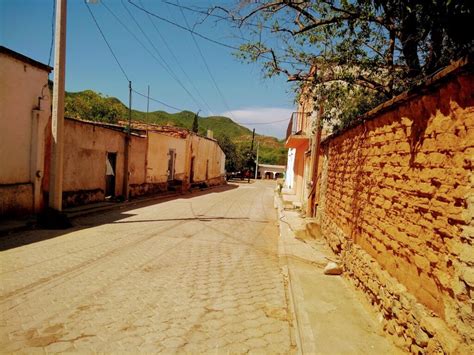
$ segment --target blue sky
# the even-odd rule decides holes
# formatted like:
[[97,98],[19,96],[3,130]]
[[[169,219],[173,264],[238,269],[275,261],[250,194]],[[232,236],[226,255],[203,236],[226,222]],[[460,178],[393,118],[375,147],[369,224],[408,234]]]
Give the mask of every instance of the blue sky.
[[[136,91],[146,93],[149,84],[151,96],[175,107],[194,111],[201,110],[201,115],[225,114],[240,123],[262,123],[289,119],[293,106],[294,95],[285,78],[263,79],[259,67],[254,64],[242,63],[232,55],[232,51],[195,37],[207,64],[224,98],[219,94],[189,33],[154,18],[152,23],[146,14],[124,1],[126,6],[141,26],[151,42],[145,37],[128,13],[120,0],[101,0],[90,7]],[[82,0],[68,0],[66,90],[71,91],[90,89],[121,99],[124,103],[128,102],[128,82],[118,67],[96,27]],[[0,44],[47,64],[50,50],[53,0],[0,0]],[[234,30],[224,22],[216,23],[210,19],[196,26],[195,30],[219,41],[238,46]],[[142,0],[143,6],[150,11],[185,26],[187,26],[179,9],[160,0]],[[248,125],[259,133],[272,135],[282,138],[285,133],[287,122],[263,125]],[[232,1],[220,1],[180,0],[181,5],[205,7],[217,4],[232,3]],[[148,51],[108,12],[104,4],[119,17],[143,44]],[[133,108],[146,111],[146,99],[134,94]],[[185,10],[184,14],[192,27],[199,19],[199,15]],[[169,112],[177,112],[152,101],[149,110],[165,110]],[[167,65],[189,92],[190,96],[165,69]],[[165,59],[166,64],[160,65],[160,56]],[[141,0],[132,0],[139,5]],[[160,36],[166,39],[166,45]]]

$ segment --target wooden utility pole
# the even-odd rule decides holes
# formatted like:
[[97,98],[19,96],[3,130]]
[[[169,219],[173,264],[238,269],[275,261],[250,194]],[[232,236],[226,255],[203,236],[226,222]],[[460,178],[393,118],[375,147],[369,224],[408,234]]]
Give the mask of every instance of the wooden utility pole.
[[319,157],[321,136],[321,129],[320,127],[321,123],[321,119],[324,111],[322,105],[320,105],[319,110],[316,121],[316,129],[314,143],[311,150],[311,164],[312,162],[311,171],[311,180],[312,184],[310,193],[308,197],[307,209],[306,214],[307,217],[313,217],[315,212],[315,197],[317,185],[317,178],[319,161]]
[[129,157],[130,152],[131,134],[131,124],[132,102],[132,84],[129,80],[129,104],[128,119],[128,123],[127,130],[125,138],[124,157],[124,168],[123,187],[123,191],[124,199],[127,200],[129,199],[129,164],[130,166]]
[[56,0],[55,38],[54,80],[52,110],[52,130],[51,163],[49,187],[49,207],[58,212],[62,210],[63,172],[64,142],[64,106],[65,84],[66,37],[67,0]]
[[[253,154],[253,150],[255,134],[255,127],[253,130],[252,137],[250,153],[249,159],[249,163],[250,163],[250,159],[251,159]],[[249,170],[248,178],[248,183],[250,183],[250,172]],[[249,169],[250,169],[250,164],[248,164]]]
[[148,123],[149,106],[150,91],[150,87],[148,84],[147,97],[147,106],[146,117]]
[[258,168],[259,152],[259,143],[257,140],[257,152],[256,161],[255,176],[255,180],[257,180],[258,174]]

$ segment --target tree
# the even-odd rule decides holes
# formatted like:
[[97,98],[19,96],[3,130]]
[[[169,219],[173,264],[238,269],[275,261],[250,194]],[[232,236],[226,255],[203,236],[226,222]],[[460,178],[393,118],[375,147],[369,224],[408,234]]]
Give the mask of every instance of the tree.
[[192,127],[192,131],[195,133],[198,133],[199,129],[198,119],[198,115],[200,111],[198,111],[194,116]]
[[[295,81],[300,88],[300,94],[311,95],[314,101],[325,106],[325,119],[347,120],[394,96],[414,84],[423,76],[432,73],[452,60],[473,51],[473,31],[469,31],[473,8],[467,0],[429,0],[425,1],[403,0],[241,0],[235,8],[216,6],[208,10],[209,14],[229,21],[235,25],[245,39],[236,55],[244,61],[260,63],[265,76],[286,75],[289,81]],[[308,86],[312,89],[304,91]]]
[[224,134],[216,137],[219,145],[225,154],[226,158],[225,167],[226,171],[231,172],[241,171],[244,165],[244,158],[242,152],[231,140],[227,135]]
[[65,100],[65,116],[75,118],[112,123],[116,123],[119,118],[125,116],[126,110],[122,103],[118,99],[106,97],[91,90],[87,90],[79,93],[67,93]]

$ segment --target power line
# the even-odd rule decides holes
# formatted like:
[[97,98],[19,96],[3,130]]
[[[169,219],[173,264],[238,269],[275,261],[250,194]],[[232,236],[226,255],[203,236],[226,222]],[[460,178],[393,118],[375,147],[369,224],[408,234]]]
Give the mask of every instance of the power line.
[[[216,89],[222,100],[228,111],[232,111],[231,110],[226,100],[215,79],[203,54],[201,49],[193,33],[191,33],[191,36],[200,56],[213,83]],[[190,27],[185,15],[182,9],[180,7],[180,11],[183,18],[188,28]],[[236,119],[233,116],[234,120]]]
[[200,103],[196,99],[184,85],[166,61],[159,52],[158,50],[149,37],[145,32],[134,16],[126,6],[123,0],[121,2],[123,6],[143,35],[147,40],[155,51],[156,53],[163,63],[158,62],[168,73],[182,88],[194,102],[199,109]]
[[[84,2],[87,7],[89,12],[93,19],[97,27],[109,49],[114,58],[121,70],[123,74],[129,83],[131,82],[125,71],[119,61],[112,48],[106,38],[90,8],[86,0]],[[133,89],[131,91],[141,96],[146,97],[153,101],[161,104],[167,107],[174,109],[178,111],[185,111],[182,109],[168,104],[160,100],[152,98],[137,91]]]
[[169,108],[179,111],[186,111],[185,109],[179,108],[176,107],[166,103],[157,99],[155,99],[137,91],[133,89],[132,88],[132,92],[133,92],[143,97],[147,98],[152,101],[159,103]]
[[130,80],[124,69],[120,63],[117,57],[111,47],[105,36],[105,35],[102,30],[87,2],[87,0],[84,0],[84,4],[85,4],[95,24],[111,53],[127,81],[130,82]]
[[[193,82],[187,73],[184,69],[174,52],[169,45],[165,37],[163,36],[154,22],[150,14],[146,13],[148,14],[146,14],[150,22],[161,39],[165,45],[165,46],[171,55],[183,74],[189,82],[201,100],[210,112],[212,112],[212,110],[208,103],[206,101],[202,96],[200,92],[194,84]],[[144,7],[144,6],[141,0],[139,0],[141,6]]]
[[50,66],[52,57],[53,48],[54,44],[55,30],[55,18],[56,8],[56,4],[55,0],[52,0],[53,7],[52,10],[51,32],[51,40],[49,54],[48,62],[48,66]]
[[280,120],[268,122],[264,122],[248,123],[240,123],[238,124],[247,125],[262,125],[278,123],[283,122],[289,121],[292,118],[288,118],[286,119]]
[[128,1],[129,3],[142,11],[143,11],[154,17],[159,19],[165,22],[181,29],[191,33],[201,38],[218,45],[231,49],[235,50],[239,50],[239,48],[234,46],[223,43],[201,34],[189,28],[187,28],[175,22],[169,20],[152,12],[151,12],[129,0]]
[[[180,4],[174,3],[170,1],[164,0],[161,1],[165,3],[191,12],[192,12],[201,14],[206,16],[207,17],[213,17],[230,22],[232,22],[233,18],[229,18],[225,16],[215,14],[210,11],[205,11],[189,7],[190,6],[184,6]],[[272,27],[261,24],[259,24],[251,22],[246,22],[247,25],[255,27],[263,28],[271,30],[273,29]],[[222,11],[224,9],[220,7],[219,7]]]
[[[205,40],[220,46],[234,50],[238,51],[242,50],[238,47],[227,44],[211,38],[198,32],[197,32],[190,28],[187,28],[175,22],[163,17],[156,14],[136,4],[132,0],[128,0],[129,3],[137,8],[142,11],[171,25],[193,34]],[[296,65],[302,65],[302,63],[294,61],[288,60],[281,60],[278,62],[282,63]],[[259,56],[268,60],[273,60],[273,58],[263,54]],[[181,5],[177,7],[182,7]]]

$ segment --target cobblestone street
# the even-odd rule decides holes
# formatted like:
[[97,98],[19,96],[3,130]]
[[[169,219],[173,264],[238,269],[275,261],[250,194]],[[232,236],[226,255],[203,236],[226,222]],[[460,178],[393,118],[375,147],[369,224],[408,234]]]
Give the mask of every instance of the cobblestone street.
[[67,351],[228,352],[258,351],[288,353],[296,350],[292,319],[283,275],[278,256],[278,226],[273,205],[273,183],[260,181],[253,184],[237,184],[148,204],[126,210],[116,210],[76,219],[72,229],[60,231],[37,230],[15,234],[1,240],[1,290],[0,294],[1,332],[0,348],[4,351]]

